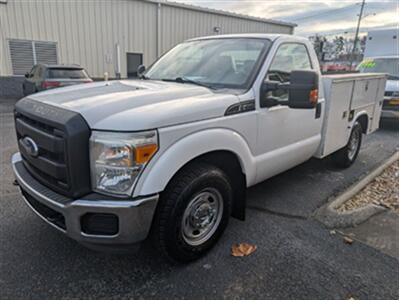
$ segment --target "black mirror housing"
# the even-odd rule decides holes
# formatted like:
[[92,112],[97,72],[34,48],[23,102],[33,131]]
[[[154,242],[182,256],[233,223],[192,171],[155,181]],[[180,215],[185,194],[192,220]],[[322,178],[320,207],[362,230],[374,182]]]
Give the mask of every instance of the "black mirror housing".
[[27,71],[27,74],[26,72],[24,76],[26,77],[24,78],[29,78],[29,74],[30,75]]
[[318,92],[319,76],[317,72],[313,71],[292,71],[290,77],[290,84],[288,88],[289,97],[288,98],[288,105],[290,108],[303,109],[313,109],[317,104]]
[[[290,75],[290,83],[282,83],[275,81],[266,81],[262,84],[260,96],[260,106],[268,108],[278,105],[288,105],[288,107],[296,109],[313,109],[317,105],[319,77],[318,73],[314,71],[292,71]],[[277,90],[284,90],[288,92],[288,101],[279,101],[278,99],[271,97],[267,97],[268,92],[275,91]]]
[[140,78],[142,78],[145,71],[146,71],[146,67],[143,65],[139,65],[137,69],[137,76]]

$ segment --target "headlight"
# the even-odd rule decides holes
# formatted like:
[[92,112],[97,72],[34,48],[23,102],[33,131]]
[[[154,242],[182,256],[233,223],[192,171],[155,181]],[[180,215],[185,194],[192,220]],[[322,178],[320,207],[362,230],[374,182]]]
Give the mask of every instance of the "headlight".
[[156,131],[151,131],[135,133],[119,133],[94,131],[90,139],[90,156],[91,172],[92,188],[97,191],[121,195],[129,195],[131,189],[140,173],[158,149],[158,137]]

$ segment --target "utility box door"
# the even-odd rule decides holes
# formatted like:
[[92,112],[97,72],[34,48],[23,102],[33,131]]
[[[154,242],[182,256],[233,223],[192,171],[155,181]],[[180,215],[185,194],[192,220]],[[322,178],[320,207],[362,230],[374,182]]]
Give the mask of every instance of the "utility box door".
[[335,82],[331,80],[325,80],[324,82],[326,102],[326,111],[323,129],[324,144],[323,147],[323,156],[327,155],[345,146],[348,140],[349,134],[350,134],[348,121],[354,81],[347,81]]

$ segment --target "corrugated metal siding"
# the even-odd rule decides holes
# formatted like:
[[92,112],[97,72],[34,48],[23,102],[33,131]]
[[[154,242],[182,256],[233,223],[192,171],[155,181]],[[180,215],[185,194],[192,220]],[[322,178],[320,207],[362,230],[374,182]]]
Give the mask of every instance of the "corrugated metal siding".
[[[57,42],[59,63],[75,63],[84,66],[93,77],[102,77],[105,71],[114,77],[115,45],[119,43],[121,51],[121,70],[122,76],[126,76],[126,52],[143,53],[144,64],[149,65],[157,58],[157,17],[158,5],[152,2],[133,0],[116,0],[48,1],[38,0],[34,1],[10,0],[5,4],[0,4],[0,68],[0,75],[12,75],[12,69],[8,44],[5,40],[16,39]],[[213,34],[213,26],[221,27],[221,33],[270,32],[291,33],[292,27],[261,22],[182,8],[162,5],[161,11],[160,36],[160,54],[176,44],[188,38]]]
[[[6,57],[7,57],[5,37],[4,35],[5,33],[4,27],[5,29],[6,9],[6,5],[1,3],[0,4],[0,76],[2,76],[8,74],[8,70],[10,70],[10,67],[8,66]],[[0,93],[1,95],[1,90]]]
[[220,34],[241,33],[280,33],[291,34],[292,28],[290,27],[243,19],[230,16],[226,16],[180,8],[168,6],[162,6],[161,21],[161,52],[164,52],[184,40],[196,37],[212,35],[215,34],[214,30],[215,26],[220,28]]

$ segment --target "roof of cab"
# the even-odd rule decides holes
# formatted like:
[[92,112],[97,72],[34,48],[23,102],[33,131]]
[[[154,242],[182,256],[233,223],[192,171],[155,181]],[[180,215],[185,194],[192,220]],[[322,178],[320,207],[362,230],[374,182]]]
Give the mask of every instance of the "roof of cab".
[[263,39],[267,39],[273,41],[274,41],[280,38],[288,37],[294,40],[308,40],[305,38],[287,34],[272,34],[252,33],[247,33],[245,34],[234,34],[214,35],[201,37],[190,39],[187,41],[192,41],[209,39],[213,39],[234,38],[248,38]]

